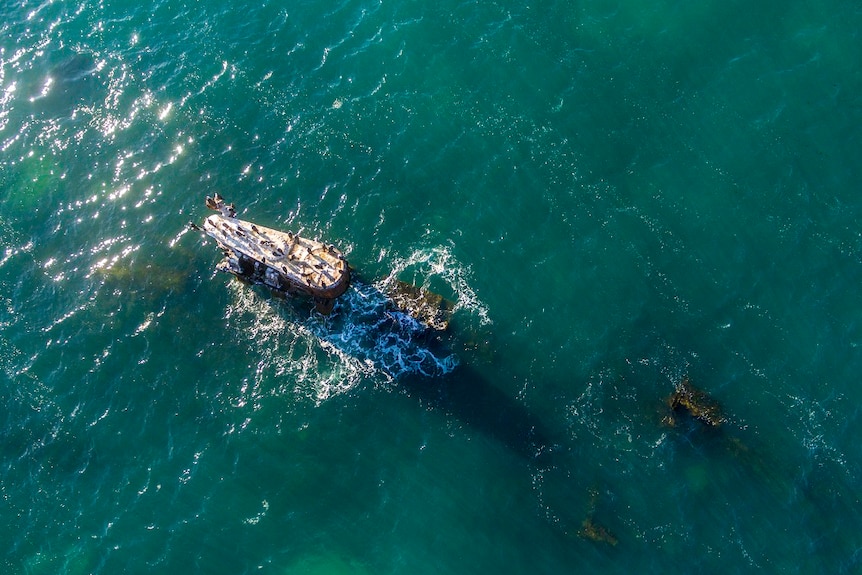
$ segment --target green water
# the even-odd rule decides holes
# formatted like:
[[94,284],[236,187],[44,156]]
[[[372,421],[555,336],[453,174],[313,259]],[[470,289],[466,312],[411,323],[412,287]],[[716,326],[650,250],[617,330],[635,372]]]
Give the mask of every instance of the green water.
[[[230,3],[165,0],[149,6],[44,1],[0,4],[0,399],[0,537],[4,574],[215,573],[856,573],[862,568],[860,411],[862,236],[862,155],[862,10],[853,2],[564,2],[512,3],[343,1]],[[206,216],[203,197],[218,190],[249,220],[322,238],[345,250],[358,278],[329,319],[316,315],[307,300],[284,301],[213,271],[221,255],[212,241],[186,228]],[[379,291],[395,277],[439,292],[456,306],[448,333],[429,338],[391,322]],[[729,421],[714,430],[680,414],[669,427],[665,400],[685,377],[721,404]],[[602,542],[584,535],[589,525],[608,534]]]

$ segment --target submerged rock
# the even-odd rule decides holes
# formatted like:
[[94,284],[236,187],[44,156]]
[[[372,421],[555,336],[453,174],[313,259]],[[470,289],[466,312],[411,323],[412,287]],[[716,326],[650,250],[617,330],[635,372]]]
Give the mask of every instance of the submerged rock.
[[681,382],[676,385],[674,393],[665,400],[671,411],[662,422],[673,427],[676,423],[675,415],[681,412],[685,412],[695,419],[710,427],[717,427],[726,421],[725,417],[719,404],[705,392],[691,385],[689,378],[685,377]]
[[589,494],[590,494],[587,517],[584,519],[578,532],[578,536],[596,542],[605,543],[615,547],[618,543],[618,539],[604,526],[595,521],[596,506],[599,494],[596,489],[590,489]]
[[591,516],[584,519],[581,529],[577,532],[580,537],[596,542],[605,543],[615,547],[618,543],[618,540],[608,529],[596,523]]
[[396,308],[406,313],[429,328],[439,331],[445,331],[450,321],[454,305],[438,294],[396,279],[386,290],[386,294]]

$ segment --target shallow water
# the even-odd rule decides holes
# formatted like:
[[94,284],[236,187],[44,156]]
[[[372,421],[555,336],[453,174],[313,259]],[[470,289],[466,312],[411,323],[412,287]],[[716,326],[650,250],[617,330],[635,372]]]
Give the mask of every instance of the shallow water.
[[[0,5],[0,354],[3,440],[0,449],[0,539],[7,542],[4,573],[325,573],[722,572],[852,573],[860,568],[859,370],[862,201],[859,197],[862,94],[861,11],[852,3],[638,2],[434,3],[347,0],[333,5],[164,1],[145,8],[51,1]],[[318,317],[306,300],[282,300],[213,271],[220,256],[213,243],[185,226],[206,216],[203,197],[216,191],[237,204],[243,218],[321,238],[344,249],[359,278],[329,318]],[[449,332],[429,339],[385,312],[381,292],[395,278],[439,292],[456,306]],[[685,376],[720,403],[729,420],[716,430],[680,416],[669,428],[664,400]],[[584,537],[584,523],[606,529],[606,542]]]

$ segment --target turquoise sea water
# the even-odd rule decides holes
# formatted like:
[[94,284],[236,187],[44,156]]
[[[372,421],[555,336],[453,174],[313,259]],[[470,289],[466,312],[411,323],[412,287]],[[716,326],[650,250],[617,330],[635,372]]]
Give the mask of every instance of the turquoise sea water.
[[[0,3],[0,364],[0,536],[4,574],[220,573],[335,574],[428,573],[858,573],[862,568],[862,387],[862,195],[862,9],[847,0],[764,2],[715,1],[433,2],[366,0],[278,2],[160,1],[150,5],[49,1]],[[185,227],[205,217],[204,195],[217,191],[238,205],[244,218],[318,237],[344,249],[359,278],[329,319],[315,315],[307,301],[284,301],[213,271],[220,255],[213,242]],[[421,338],[382,321],[381,287],[394,277],[428,287],[455,302],[452,326],[441,338]],[[664,400],[684,377],[722,404],[729,421],[715,431],[683,417],[668,427]],[[605,529],[617,544],[584,537],[584,524]]]

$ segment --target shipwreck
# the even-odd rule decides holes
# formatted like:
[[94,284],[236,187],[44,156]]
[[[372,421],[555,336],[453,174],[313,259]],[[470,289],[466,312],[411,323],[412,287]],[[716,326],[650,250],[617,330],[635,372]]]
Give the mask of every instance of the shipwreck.
[[213,197],[206,196],[206,207],[219,212],[206,218],[203,224],[203,231],[217,242],[225,257],[216,267],[220,271],[230,273],[242,280],[267,287],[278,295],[305,295],[313,298],[317,310],[326,315],[332,311],[336,299],[347,290],[350,282],[350,268],[344,255],[335,246],[301,236],[288,231],[284,232],[236,218],[236,206],[226,203],[217,192]]

